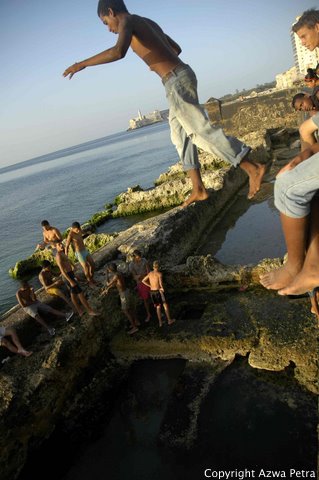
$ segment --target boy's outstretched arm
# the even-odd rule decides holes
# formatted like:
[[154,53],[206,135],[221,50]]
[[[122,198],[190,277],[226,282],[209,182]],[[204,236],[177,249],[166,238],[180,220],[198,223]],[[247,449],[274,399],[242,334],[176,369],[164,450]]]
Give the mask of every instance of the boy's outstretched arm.
[[116,45],[98,54],[88,58],[80,62],[77,62],[69,67],[64,71],[63,76],[65,77],[69,76],[70,80],[74,74],[82,70],[87,67],[92,66],[113,62],[124,58],[130,45],[132,38],[132,24],[130,18],[126,18],[119,24],[118,39]]

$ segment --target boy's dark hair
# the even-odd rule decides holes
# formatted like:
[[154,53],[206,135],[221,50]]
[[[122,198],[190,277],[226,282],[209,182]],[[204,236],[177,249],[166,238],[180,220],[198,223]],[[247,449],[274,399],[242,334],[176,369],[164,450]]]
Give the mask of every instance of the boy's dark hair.
[[292,108],[296,109],[295,108],[295,104],[298,99],[302,99],[305,95],[304,93],[298,93],[295,95],[294,96],[292,100]]
[[137,256],[141,257],[142,255],[140,250],[137,249],[133,251],[133,255],[136,256]]
[[109,9],[111,9],[116,13],[128,13],[128,11],[123,1],[124,0],[99,0],[97,10],[98,17],[106,15],[109,15]]
[[49,226],[50,225],[48,221],[47,220],[43,220],[41,223],[41,226]]
[[80,223],[78,222],[73,222],[72,225],[73,228],[81,228],[80,225]]
[[112,272],[116,272],[117,270],[117,265],[114,263],[110,263],[107,268]]
[[318,25],[319,21],[319,10],[312,8],[313,9],[306,10],[299,19],[292,27],[292,31],[296,33],[303,27],[314,28],[317,23]]
[[313,80],[313,79],[317,80],[318,78],[314,69],[310,68],[307,69],[307,74],[305,76],[305,80]]
[[51,266],[51,262],[47,260],[43,260],[42,265],[43,268],[46,268]]

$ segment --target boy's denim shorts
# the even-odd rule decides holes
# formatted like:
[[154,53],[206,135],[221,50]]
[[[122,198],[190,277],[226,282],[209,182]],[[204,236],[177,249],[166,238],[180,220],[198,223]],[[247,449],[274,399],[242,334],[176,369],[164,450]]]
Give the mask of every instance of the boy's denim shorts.
[[289,217],[294,218],[301,218],[305,217],[310,213],[311,201],[319,189],[319,153],[317,153],[308,159],[302,162],[293,169],[285,172],[279,175],[276,180],[274,189],[275,205],[280,212]]

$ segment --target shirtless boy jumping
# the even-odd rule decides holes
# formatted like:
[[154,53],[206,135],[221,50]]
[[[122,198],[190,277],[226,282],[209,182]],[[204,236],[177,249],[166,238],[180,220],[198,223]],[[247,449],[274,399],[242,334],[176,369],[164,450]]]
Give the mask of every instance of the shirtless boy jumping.
[[92,257],[86,248],[83,241],[83,233],[80,224],[77,222],[73,222],[69,233],[66,241],[65,252],[68,256],[69,245],[72,244],[75,254],[83,269],[87,280],[90,286],[95,286],[96,283],[93,279],[95,265]]
[[247,159],[250,149],[236,138],[226,136],[221,128],[212,126],[208,120],[202,107],[199,105],[196,76],[192,69],[179,58],[182,49],[175,41],[165,34],[159,25],[152,20],[128,12],[123,0],[99,0],[97,13],[102,22],[109,27],[109,31],[118,35],[118,39],[115,46],[71,66],[64,71],[63,76],[71,79],[74,74],[88,67],[117,61],[125,57],[129,46],[146,63],[150,70],[154,71],[161,79],[166,91],[166,95],[169,105],[169,120],[171,132],[171,139],[177,150],[185,171],[187,171],[192,183],[192,192],[182,206],[187,206],[194,202],[208,199],[208,194],[202,181],[198,157],[197,146],[209,153],[216,155],[234,166],[240,166],[249,176],[249,189],[248,198],[251,199],[259,190],[266,166]]

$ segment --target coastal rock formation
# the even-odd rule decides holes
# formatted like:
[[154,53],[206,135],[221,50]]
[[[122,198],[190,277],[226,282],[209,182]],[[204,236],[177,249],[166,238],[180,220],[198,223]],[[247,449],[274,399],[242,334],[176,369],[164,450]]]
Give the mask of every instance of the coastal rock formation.
[[[159,259],[164,269],[171,309],[176,321],[171,327],[159,328],[154,320],[148,325],[142,325],[139,332],[132,338],[123,331],[123,318],[118,305],[118,296],[115,292],[101,298],[99,288],[93,289],[84,288],[89,301],[100,313],[99,317],[84,316],[67,325],[64,320],[55,321],[56,335],[53,339],[17,306],[3,318],[2,326],[15,326],[24,345],[35,353],[27,359],[15,356],[1,366],[0,391],[0,446],[1,450],[0,467],[3,480],[16,479],[29,453],[37,449],[54,431],[57,426],[71,438],[77,438],[85,434],[89,423],[99,420],[111,410],[119,387],[134,360],[144,358],[183,358],[188,362],[183,375],[186,400],[182,412],[184,420],[183,435],[175,436],[176,444],[189,446],[196,436],[197,419],[201,404],[210,386],[218,376],[237,356],[246,357],[253,368],[270,370],[277,372],[290,369],[296,381],[311,394],[318,394],[318,369],[317,328],[307,298],[290,300],[261,288],[258,283],[259,274],[273,265],[281,265],[282,259],[266,260],[258,265],[222,265],[210,256],[194,255],[200,240],[208,229],[213,227],[232,205],[238,192],[246,187],[247,179],[242,169],[222,168],[217,171],[207,168],[204,172],[204,180],[212,190],[209,200],[184,209],[179,207],[135,225],[111,239],[93,254],[98,270],[96,277],[100,283],[105,283],[105,264],[111,260],[119,263],[125,273],[123,257],[128,261],[133,250],[139,248],[150,259]],[[278,141],[282,156],[274,161],[277,169],[295,152],[290,147],[293,133],[272,131],[261,141],[256,136],[255,141],[263,158],[269,157],[271,142]],[[162,184],[150,192],[129,192],[119,204],[125,215],[133,198],[138,209],[143,202],[152,201],[155,190],[161,186],[171,199],[180,194],[175,189],[174,180],[158,181]],[[64,308],[60,301],[41,291],[37,293],[40,300]],[[189,186],[177,168],[172,170],[185,195]],[[199,372],[198,389],[192,389],[191,380]],[[164,420],[161,432],[162,441],[168,438]],[[3,348],[0,352],[0,360],[4,359],[6,353]],[[99,241],[97,236],[91,238],[94,244]],[[254,133],[248,134],[253,141]]]

